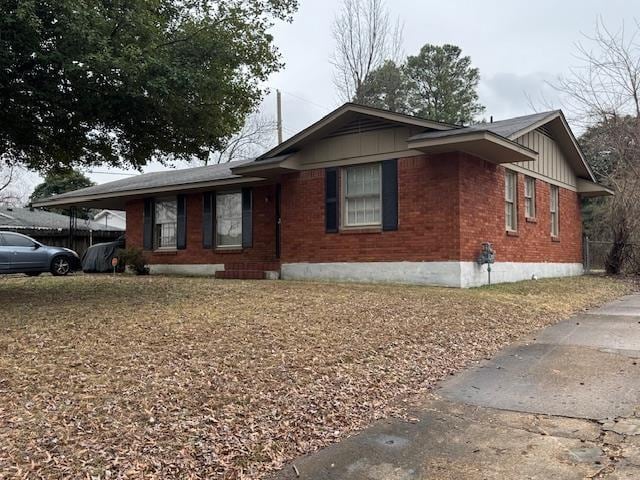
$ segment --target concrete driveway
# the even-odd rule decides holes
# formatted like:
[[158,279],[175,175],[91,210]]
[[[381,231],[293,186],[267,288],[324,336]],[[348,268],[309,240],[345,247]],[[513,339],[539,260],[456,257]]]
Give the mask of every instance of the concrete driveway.
[[310,456],[299,459],[279,473],[278,479],[357,480],[479,479],[640,479],[640,295],[633,295],[564,321],[540,331],[534,336],[504,350],[491,360],[480,363],[443,383],[433,396],[409,415],[407,420],[392,419],[377,423],[359,434]]

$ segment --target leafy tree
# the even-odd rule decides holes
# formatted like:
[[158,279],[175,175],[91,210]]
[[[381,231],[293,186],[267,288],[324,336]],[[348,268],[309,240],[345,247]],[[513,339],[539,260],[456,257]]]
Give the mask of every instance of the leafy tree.
[[[51,196],[88,187],[96,184],[83,174],[83,173],[73,169],[66,170],[60,170],[51,172],[46,175],[43,182],[37,185],[30,197],[30,202]],[[82,209],[78,213],[79,218],[88,218],[90,210]],[[47,208],[47,210],[60,213],[67,214],[69,210],[65,209]]]
[[361,103],[370,106],[401,113],[410,113],[408,82],[401,66],[396,65],[393,61],[387,60],[381,67],[369,73],[361,87]]
[[403,65],[388,59],[381,65],[368,73],[353,98],[354,102],[402,113],[411,114],[434,120],[457,124],[467,124],[473,122],[476,116],[483,112],[485,108],[478,102],[477,86],[480,78],[478,68],[471,68],[471,60],[469,56],[462,57],[460,48],[452,45],[436,46],[427,44],[423,46],[418,55],[408,57]]
[[448,123],[463,124],[472,122],[476,116],[484,111],[484,107],[479,102],[476,89],[480,78],[479,69],[471,67],[471,59],[467,56],[463,56],[460,48],[454,45],[447,45],[439,46],[426,44],[421,49],[418,55],[408,57],[403,70],[408,78],[410,95],[409,102],[413,113],[418,116]]
[[241,129],[248,114],[255,109],[264,93],[262,82],[282,65],[269,30],[275,19],[288,20],[297,8],[297,0],[4,0],[0,5],[0,161],[13,161],[43,172],[99,164],[140,168],[153,158],[160,160],[206,158],[210,151],[222,149],[226,140]]

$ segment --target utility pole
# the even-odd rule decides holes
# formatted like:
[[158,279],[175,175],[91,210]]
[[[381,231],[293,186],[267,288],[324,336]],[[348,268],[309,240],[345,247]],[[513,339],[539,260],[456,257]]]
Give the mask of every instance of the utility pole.
[[281,144],[283,140],[282,127],[282,123],[281,92],[278,90],[276,90],[277,96],[277,126],[278,144]]

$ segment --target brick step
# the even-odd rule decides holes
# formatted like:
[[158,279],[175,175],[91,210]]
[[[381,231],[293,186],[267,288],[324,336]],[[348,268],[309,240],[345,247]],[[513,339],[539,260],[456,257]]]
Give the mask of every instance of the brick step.
[[249,270],[253,271],[257,270],[266,271],[280,271],[280,262],[233,262],[231,263],[225,263],[225,270],[229,271],[230,270],[236,271],[241,270]]
[[266,274],[264,270],[226,270],[222,271],[215,271],[215,278],[220,279],[226,279],[261,280],[265,279]]

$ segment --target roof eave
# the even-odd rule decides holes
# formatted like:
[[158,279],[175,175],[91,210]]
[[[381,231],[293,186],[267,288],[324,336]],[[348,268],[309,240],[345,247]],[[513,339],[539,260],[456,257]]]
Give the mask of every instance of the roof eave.
[[492,163],[514,163],[526,161],[534,161],[538,159],[538,153],[511,140],[489,131],[473,131],[462,134],[430,139],[417,139],[409,142],[409,148],[420,150],[429,153],[442,153],[456,151],[461,151],[476,156]]
[[608,196],[614,196],[616,192],[604,186],[586,179],[578,178],[577,181],[577,191],[580,196],[587,198],[599,197]]
[[292,155],[282,155],[277,157],[267,158],[262,161],[257,161],[231,168],[232,174],[244,176],[244,175],[257,174],[261,177],[266,178],[270,178],[282,174],[294,172],[300,170],[299,164]]
[[240,175],[244,175],[253,174],[258,175],[262,178],[271,178],[280,175],[288,173],[296,172],[300,170],[300,168],[294,167],[289,167],[285,165],[273,164],[267,165],[259,165],[248,167],[241,168],[233,172]]
[[237,185],[260,182],[264,180],[262,177],[242,177],[240,178],[222,179],[204,182],[196,182],[185,184],[179,184],[159,187],[125,190],[117,192],[113,192],[97,194],[70,196],[62,198],[50,197],[32,202],[32,207],[43,207],[74,206],[79,207],[95,207],[107,209],[122,209],[125,200],[139,198],[150,195],[184,192],[193,192],[223,186]]

